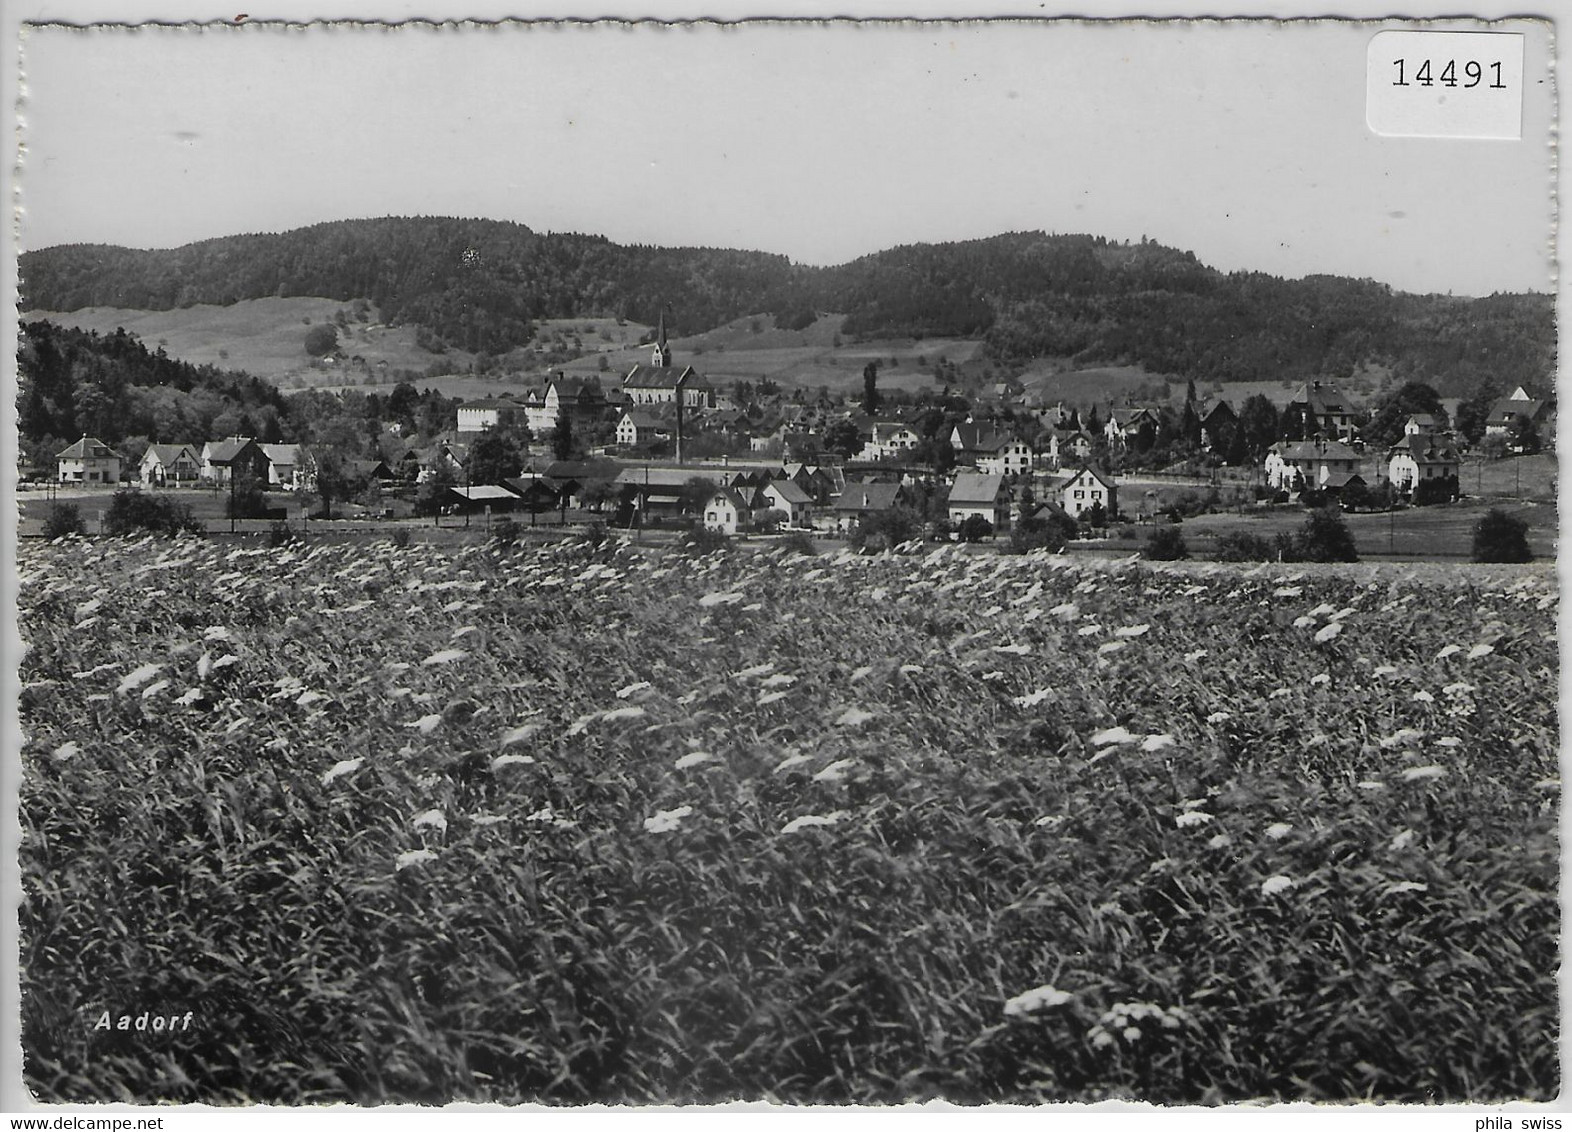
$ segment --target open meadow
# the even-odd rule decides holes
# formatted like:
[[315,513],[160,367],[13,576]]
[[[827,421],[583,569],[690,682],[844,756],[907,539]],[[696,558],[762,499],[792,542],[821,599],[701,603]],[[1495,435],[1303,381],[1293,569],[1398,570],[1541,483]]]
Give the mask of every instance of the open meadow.
[[333,545],[238,548],[211,540],[69,540],[20,546],[22,974],[25,1082],[50,1102],[714,1101],[741,1098],[797,1103],[1324,1100],[1474,1101],[1553,1098],[1558,1094],[1557,587],[1551,566],[1238,566],[958,554],[804,556],[733,548],[701,557],[572,539],[533,548]]

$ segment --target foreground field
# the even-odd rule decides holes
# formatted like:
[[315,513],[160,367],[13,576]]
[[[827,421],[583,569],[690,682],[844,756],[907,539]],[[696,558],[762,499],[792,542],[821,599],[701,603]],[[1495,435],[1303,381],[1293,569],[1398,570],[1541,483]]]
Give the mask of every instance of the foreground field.
[[[23,1035],[28,1085],[47,1101],[692,1101],[758,1097],[790,1102],[1323,1099],[1546,1100],[1557,1092],[1556,579],[1548,569],[1154,567],[1033,557],[676,556],[567,543],[528,550],[335,547],[239,551],[209,542],[104,541],[21,548],[22,715]],[[188,1028],[98,1028],[105,1015],[193,1018]]]

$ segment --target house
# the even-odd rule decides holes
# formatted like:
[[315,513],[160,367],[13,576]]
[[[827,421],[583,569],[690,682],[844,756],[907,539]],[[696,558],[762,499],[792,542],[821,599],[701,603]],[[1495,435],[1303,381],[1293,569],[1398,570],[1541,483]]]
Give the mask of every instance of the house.
[[718,488],[723,486],[728,474],[723,469],[690,467],[657,467],[642,465],[623,467],[612,482],[613,489],[631,502],[635,509],[655,513],[678,514],[682,509],[682,497],[687,484],[693,478],[709,479]]
[[436,444],[418,454],[420,468],[417,477],[417,482],[423,484],[435,477],[440,471],[455,478],[462,478],[469,456],[469,445],[440,439]]
[[1264,469],[1266,480],[1271,487],[1279,491],[1320,490],[1331,476],[1358,472],[1360,455],[1347,445],[1335,440],[1301,440],[1297,441],[1279,441],[1270,447],[1265,458]]
[[1396,492],[1410,492],[1422,481],[1459,476],[1460,461],[1457,451],[1446,441],[1428,433],[1414,433],[1406,435],[1390,449],[1387,459],[1386,475]]
[[291,444],[262,444],[261,448],[268,459],[268,481],[271,485],[289,489],[301,487],[302,471],[299,467],[299,445]]
[[843,478],[839,484],[831,473],[820,467],[801,463],[790,463],[782,466],[786,477],[804,491],[813,507],[827,507],[840,490],[844,483]]
[[492,397],[473,400],[461,403],[457,410],[457,432],[466,435],[478,434],[484,430],[505,427],[527,422],[527,405],[516,398]]
[[1305,384],[1293,395],[1285,409],[1283,419],[1285,431],[1296,428],[1302,437],[1311,439],[1322,436],[1344,441],[1352,439],[1355,429],[1353,408],[1332,383],[1313,381]]
[[1103,432],[1109,446],[1122,447],[1137,442],[1137,437],[1144,432],[1143,446],[1149,447],[1155,438],[1158,425],[1157,415],[1147,407],[1124,407],[1110,410]]
[[1445,431],[1446,427],[1442,419],[1433,414],[1427,413],[1412,413],[1406,418],[1403,428],[1404,437],[1419,435],[1426,436]]
[[205,443],[200,456],[201,463],[200,478],[216,484],[228,484],[234,476],[248,474],[261,484],[270,483],[268,458],[260,445],[249,437],[231,437]]
[[1029,472],[1033,464],[1033,451],[1030,445],[1014,437],[1000,437],[992,452],[978,453],[977,462],[978,470],[988,475],[1013,476]]
[[858,455],[858,460],[871,461],[899,458],[916,448],[921,443],[922,437],[905,422],[900,420],[876,419],[869,423],[862,451]]
[[543,419],[543,427],[537,431],[532,424],[532,431],[546,432],[556,428],[558,419],[565,415],[573,425],[598,419],[606,409],[606,399],[598,379],[593,377],[571,377],[558,373],[548,378],[541,400],[540,414]]
[[1206,403],[1198,414],[1201,432],[1200,443],[1203,451],[1227,450],[1232,442],[1239,423],[1237,413],[1228,401],[1218,398]]
[[120,478],[122,458],[116,451],[100,440],[85,435],[58,454],[58,480],[62,483],[94,483],[109,484],[118,483]]
[[623,410],[615,429],[616,443],[628,448],[670,440],[674,434],[674,423],[647,410],[634,408]]
[[1092,466],[1088,466],[1075,473],[1060,489],[1060,504],[1069,515],[1078,520],[1089,511],[1100,505],[1105,518],[1112,519],[1118,515],[1117,485],[1112,476]]
[[973,464],[981,457],[996,454],[1008,437],[989,423],[968,421],[953,426],[950,436],[950,443],[956,454],[958,462]]
[[144,486],[158,486],[188,484],[193,483],[198,479],[200,470],[200,456],[189,444],[150,444],[140,463],[139,476]]
[[743,524],[747,523],[751,515],[751,509],[734,488],[726,487],[718,490],[707,502],[704,509],[704,524],[707,528],[728,535],[735,535]]
[[534,513],[556,509],[560,506],[566,507],[567,500],[540,475],[533,474],[524,476],[505,479],[502,485],[515,494],[522,500],[524,508]]
[[959,524],[972,517],[980,517],[988,522],[995,533],[1003,533],[1010,528],[1011,497],[1002,474],[986,474],[978,472],[961,471],[956,474],[948,499],[948,518],[952,524]]
[[373,459],[350,458],[342,461],[345,474],[350,480],[368,483],[374,482],[383,483],[392,481],[395,476],[385,460],[378,457]]
[[447,505],[459,514],[492,513],[504,513],[523,508],[523,500],[518,494],[501,485],[477,485],[465,487],[450,487],[446,496]]
[[1047,455],[1050,466],[1056,470],[1066,464],[1085,461],[1091,458],[1094,446],[1092,436],[1082,428],[1055,429],[1049,431]]
[[909,494],[903,485],[895,483],[885,483],[848,481],[832,507],[832,516],[836,530],[845,531],[858,522],[873,514],[889,511],[909,504]]
[[1498,436],[1505,438],[1526,423],[1541,429],[1553,417],[1555,410],[1554,402],[1531,397],[1523,386],[1518,386],[1508,398],[1499,399],[1493,403],[1487,416],[1484,433],[1486,437]]
[[792,479],[773,479],[758,490],[754,506],[781,511],[786,517],[787,525],[795,527],[810,526],[813,501],[807,492]]

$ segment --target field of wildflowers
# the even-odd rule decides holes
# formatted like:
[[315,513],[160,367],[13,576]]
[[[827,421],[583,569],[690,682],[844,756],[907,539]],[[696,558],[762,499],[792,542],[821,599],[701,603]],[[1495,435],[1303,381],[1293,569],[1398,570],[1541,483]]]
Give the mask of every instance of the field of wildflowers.
[[[623,546],[236,548],[209,540],[34,543],[21,549],[23,1031],[28,1086],[45,1101],[327,1102],[432,1101],[889,1103],[942,1097],[956,1102],[1549,1099],[1559,1090],[1555,577],[1548,568],[1246,567],[996,556],[640,552]],[[191,1011],[190,1031],[124,1032],[99,1017]]]

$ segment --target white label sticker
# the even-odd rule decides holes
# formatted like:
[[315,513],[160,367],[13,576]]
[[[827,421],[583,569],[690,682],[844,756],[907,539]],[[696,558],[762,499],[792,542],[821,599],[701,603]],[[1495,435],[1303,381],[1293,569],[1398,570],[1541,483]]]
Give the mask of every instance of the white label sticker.
[[1367,51],[1367,124],[1374,133],[1390,136],[1519,140],[1522,128],[1524,37],[1520,33],[1403,31],[1393,30],[1375,34]]

